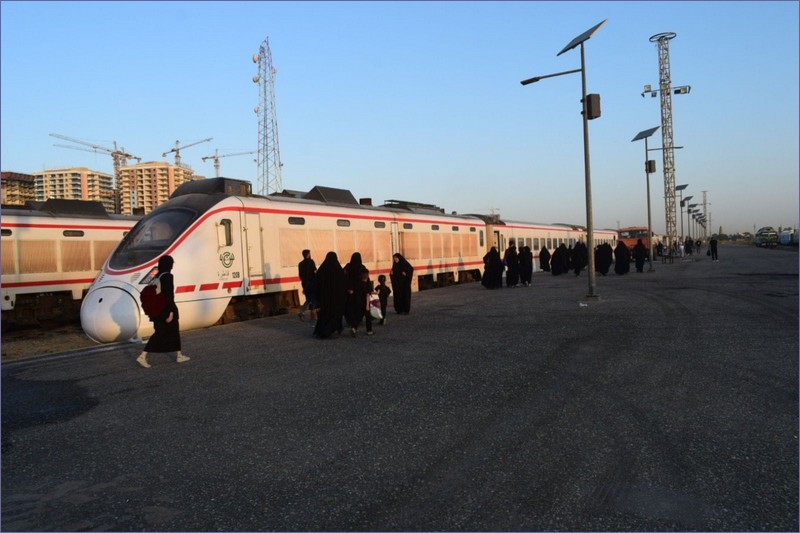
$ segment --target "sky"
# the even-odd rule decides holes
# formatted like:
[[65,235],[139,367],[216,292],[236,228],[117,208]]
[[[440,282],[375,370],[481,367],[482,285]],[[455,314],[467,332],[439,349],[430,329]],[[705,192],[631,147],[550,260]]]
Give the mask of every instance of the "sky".
[[[116,145],[146,161],[174,161],[174,154],[162,155],[180,142],[182,162],[208,178],[215,175],[213,160],[201,157],[258,150],[259,87],[251,80],[258,70],[252,59],[267,38],[276,72],[275,97],[283,188],[304,191],[319,185],[345,189],[378,205],[389,199],[422,202],[460,213],[497,213],[512,221],[587,224],[580,74],[557,76],[523,87],[520,80],[580,68],[580,47],[556,56],[572,39],[602,21],[608,20],[585,44],[587,92],[601,95],[602,116],[589,122],[592,213],[595,229],[648,224],[644,144],[631,141],[639,131],[661,125],[660,98],[641,97],[645,83],[659,87],[659,50],[649,37],[666,31],[677,34],[669,43],[672,86],[691,85],[691,93],[671,98],[675,152],[675,184],[689,184],[682,195],[702,205],[705,190],[711,230],[735,233],[767,226],[798,226],[799,140],[799,2],[571,2],[30,2],[0,1],[0,165],[3,171],[33,173],[46,169],[82,166],[112,174],[112,157],[53,145],[80,146],[49,135],[55,133],[105,147]],[[665,232],[663,164],[659,150],[650,152],[658,170],[650,176],[652,224],[655,232]],[[221,175],[258,182],[254,154],[219,158]],[[661,128],[648,140],[649,148],[662,147]]]

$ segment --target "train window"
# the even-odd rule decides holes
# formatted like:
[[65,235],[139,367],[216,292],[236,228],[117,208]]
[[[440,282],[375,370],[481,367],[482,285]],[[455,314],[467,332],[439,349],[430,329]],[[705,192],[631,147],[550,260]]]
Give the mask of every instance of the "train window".
[[477,231],[475,227],[470,227],[470,232],[475,232]]
[[337,219],[337,226],[342,227],[349,227],[350,225],[350,221],[346,219]]
[[439,225],[432,225],[431,228],[434,231],[438,231],[440,229]]
[[479,245],[482,249],[485,245],[484,240],[484,234],[483,230],[480,230],[479,235]]
[[63,232],[63,236],[68,237],[83,237],[84,235],[84,231],[80,230],[64,230]]
[[452,231],[456,232],[460,230],[461,229],[457,226],[452,226]]
[[8,229],[2,229],[1,232],[2,232],[2,236],[11,236],[12,234],[12,230]]
[[219,222],[218,228],[218,245],[221,247],[231,246],[233,244],[232,227],[232,221],[228,219],[224,219]]
[[152,212],[139,221],[133,229],[123,239],[109,260],[109,267],[116,269],[124,269],[136,265],[140,265],[157,257],[161,254],[191,225],[192,221],[197,219],[200,213],[191,209],[180,207],[172,207],[161,211],[157,210]]
[[413,229],[413,224],[411,223],[404,223],[403,226],[404,229]]
[[377,228],[385,228],[386,226],[385,222],[381,221],[375,221],[374,223],[374,227]]
[[551,250],[553,249],[552,242],[552,238],[547,238],[546,242],[547,246],[548,249]]
[[533,249],[538,250],[540,250],[540,243],[539,238],[534,238],[534,242]]
[[291,225],[305,225],[305,219],[302,217],[289,217],[287,222]]

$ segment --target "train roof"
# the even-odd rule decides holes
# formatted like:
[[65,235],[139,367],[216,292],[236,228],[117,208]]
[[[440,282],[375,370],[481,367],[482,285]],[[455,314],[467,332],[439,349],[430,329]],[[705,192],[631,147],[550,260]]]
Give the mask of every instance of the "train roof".
[[90,200],[60,199],[51,198],[45,201],[27,201],[25,205],[2,205],[2,213],[30,216],[65,217],[103,219],[122,219],[141,218],[108,213],[101,202]]
[[250,182],[231,178],[219,177],[187,182],[179,186],[170,196],[171,200],[184,196],[193,195],[208,195],[235,196],[257,198],[264,198],[275,201],[295,203],[316,203],[335,206],[340,206],[397,212],[405,212],[417,214],[474,218],[474,215],[460,215],[456,213],[447,214],[445,210],[435,205],[403,200],[386,200],[382,206],[373,206],[371,198],[364,198],[357,200],[350,190],[318,185],[307,191],[301,191],[288,189],[265,196],[253,194]]

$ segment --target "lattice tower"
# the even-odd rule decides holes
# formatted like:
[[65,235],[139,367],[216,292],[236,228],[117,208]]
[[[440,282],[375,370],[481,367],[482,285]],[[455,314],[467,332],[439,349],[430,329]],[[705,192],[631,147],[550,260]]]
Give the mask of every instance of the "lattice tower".
[[669,41],[677,36],[672,31],[653,35],[649,40],[658,44],[661,115],[661,120],[664,187],[666,236],[670,247],[678,240],[676,220],[677,218],[676,205],[674,144],[672,110],[672,95],[669,48]]
[[258,55],[252,58],[258,65],[258,75],[252,79],[259,85],[259,104],[255,109],[259,123],[257,160],[257,176],[256,193],[263,195],[282,191],[281,168],[275,100],[275,75],[277,71],[273,66],[268,38],[266,38],[260,46]]

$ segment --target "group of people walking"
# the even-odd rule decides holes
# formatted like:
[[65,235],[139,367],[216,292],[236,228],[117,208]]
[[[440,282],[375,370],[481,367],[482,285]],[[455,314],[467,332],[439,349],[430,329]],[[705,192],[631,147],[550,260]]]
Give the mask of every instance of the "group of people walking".
[[[503,274],[506,274],[506,287],[530,286],[533,269],[533,255],[529,247],[525,246],[518,252],[514,241],[512,238],[502,258],[495,246],[483,257],[484,269],[482,284],[490,290],[503,287]],[[643,272],[649,253],[641,238],[631,250],[623,241],[619,240],[614,248],[608,243],[603,243],[594,248],[595,271],[604,276],[610,272],[612,265],[617,276],[630,273],[632,259],[637,272]],[[577,276],[588,266],[588,247],[581,241],[577,241],[574,246],[562,243],[551,253],[545,245],[539,252],[540,269],[555,276],[572,272]],[[708,254],[716,261],[717,247],[716,240],[711,240]]]
[[501,288],[503,284],[502,279],[503,273],[506,272],[506,287],[515,287],[519,285],[527,287],[531,285],[533,269],[533,254],[528,246],[523,246],[518,252],[513,238],[509,243],[509,247],[501,258],[497,248],[493,246],[483,258],[484,264],[484,273],[481,281],[484,286],[489,289]]
[[309,250],[303,250],[303,259],[298,265],[298,271],[306,301],[300,311],[299,316],[304,319],[306,309],[310,309],[314,328],[313,335],[318,338],[328,338],[339,335],[343,332],[345,325],[349,328],[351,336],[355,337],[361,324],[365,322],[367,335],[373,335],[372,318],[370,311],[370,299],[376,294],[380,303],[380,325],[386,324],[386,315],[389,295],[393,292],[393,303],[396,314],[408,314],[410,310],[413,267],[400,253],[393,254],[393,264],[390,276],[392,288],[387,287],[385,275],[378,275],[378,285],[375,286],[359,252],[354,252],[346,265],[342,267],[335,252],[329,251],[323,261],[317,269]]

